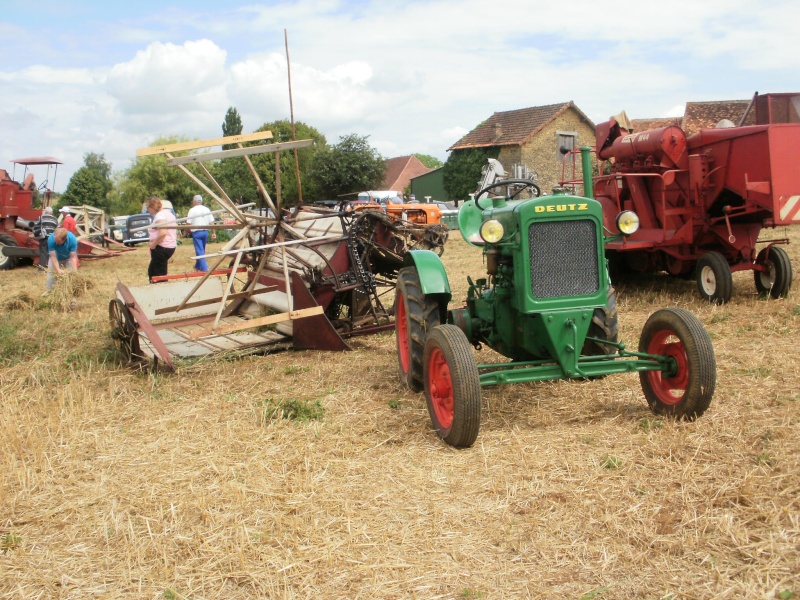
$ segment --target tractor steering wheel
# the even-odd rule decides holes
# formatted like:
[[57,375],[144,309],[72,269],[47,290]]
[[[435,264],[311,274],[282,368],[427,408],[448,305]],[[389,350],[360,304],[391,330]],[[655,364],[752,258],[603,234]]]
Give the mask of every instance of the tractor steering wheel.
[[522,186],[512,194],[506,193],[506,199],[508,200],[513,199],[521,192],[527,188],[530,188],[532,197],[538,197],[541,195],[541,191],[538,185],[533,181],[526,179],[506,179],[489,184],[478,192],[475,197],[475,205],[482,210],[486,210],[480,204],[480,200],[479,199],[482,194],[496,187],[506,186],[516,184]]

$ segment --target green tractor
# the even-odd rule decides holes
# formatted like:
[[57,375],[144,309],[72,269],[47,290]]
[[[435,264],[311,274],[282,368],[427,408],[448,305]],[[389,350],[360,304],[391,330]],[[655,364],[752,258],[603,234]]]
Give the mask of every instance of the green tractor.
[[[434,428],[445,442],[455,447],[470,447],[478,436],[481,413],[481,387],[509,383],[563,379],[593,379],[620,372],[638,372],[644,395],[653,413],[691,420],[703,414],[711,404],[716,382],[716,363],[711,339],[696,316],[681,308],[660,309],[647,318],[635,353],[618,340],[616,296],[608,276],[604,247],[607,241],[636,232],[639,218],[629,210],[619,214],[616,221],[618,231],[604,231],[601,204],[591,198],[569,195],[558,189],[550,196],[541,196],[536,184],[528,180],[510,179],[489,184],[461,207],[458,219],[462,235],[468,243],[482,247],[488,275],[474,281],[470,277],[466,306],[447,310],[452,296],[446,272],[438,254],[425,250],[408,252],[397,279],[395,305],[396,335],[400,377],[405,387],[418,392],[424,390]],[[488,346],[510,361],[477,365],[471,347]],[[508,191],[500,197],[483,198],[484,193],[503,185]],[[589,173],[589,149],[583,149],[584,173]],[[516,198],[524,188],[530,190],[531,198]],[[590,178],[584,184],[587,195],[592,196]]]

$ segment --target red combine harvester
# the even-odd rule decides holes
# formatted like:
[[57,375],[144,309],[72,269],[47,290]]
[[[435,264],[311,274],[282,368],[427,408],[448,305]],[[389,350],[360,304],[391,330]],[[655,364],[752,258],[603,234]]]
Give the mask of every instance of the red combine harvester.
[[[39,264],[39,242],[35,239],[32,231],[34,222],[41,216],[43,208],[50,206],[53,192],[48,186],[50,174],[52,169],[54,187],[58,165],[63,162],[51,157],[33,157],[12,160],[13,165],[24,165],[23,183],[18,183],[5,169],[0,169],[0,270],[9,270],[23,264]],[[104,258],[119,255],[120,251],[107,250],[88,240],[78,238],[78,256],[82,259]],[[37,187],[33,173],[28,171],[30,166],[47,166],[46,179]],[[38,208],[34,208],[34,203],[40,204]]]
[[779,245],[788,243],[788,239],[758,240],[762,228],[800,223],[800,94],[756,94],[737,126],[710,128],[688,137],[677,125],[631,134],[613,119],[596,127],[596,151],[602,174],[594,178],[594,190],[585,190],[585,195],[594,197],[603,204],[605,225],[612,232],[619,231],[613,219],[623,210],[632,210],[639,216],[641,225],[637,233],[606,245],[610,269],[619,273],[664,271],[683,278],[695,275],[699,294],[712,303],[726,303],[732,295],[732,271],[753,270],[756,290],[774,298],[787,296],[792,282],[792,268],[787,252]]

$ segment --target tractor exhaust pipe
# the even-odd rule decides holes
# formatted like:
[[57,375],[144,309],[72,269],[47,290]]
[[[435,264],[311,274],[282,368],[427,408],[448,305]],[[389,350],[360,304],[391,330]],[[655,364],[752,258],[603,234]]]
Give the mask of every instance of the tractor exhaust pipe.
[[591,148],[587,146],[580,147],[584,192],[584,197],[590,198],[594,198],[591,158]]

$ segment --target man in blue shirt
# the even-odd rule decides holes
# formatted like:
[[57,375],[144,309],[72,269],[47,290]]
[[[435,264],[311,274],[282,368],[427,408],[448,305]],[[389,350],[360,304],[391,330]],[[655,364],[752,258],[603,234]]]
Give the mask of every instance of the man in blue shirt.
[[61,274],[66,270],[77,271],[78,267],[77,252],[78,245],[77,238],[63,227],[59,227],[55,231],[48,239],[48,248],[50,257],[47,274],[46,291],[50,291],[55,284],[56,276]]

